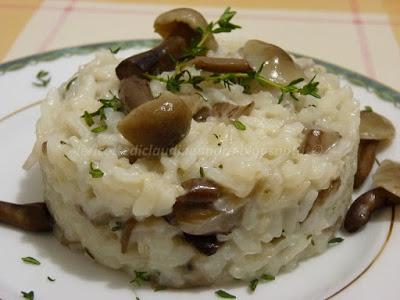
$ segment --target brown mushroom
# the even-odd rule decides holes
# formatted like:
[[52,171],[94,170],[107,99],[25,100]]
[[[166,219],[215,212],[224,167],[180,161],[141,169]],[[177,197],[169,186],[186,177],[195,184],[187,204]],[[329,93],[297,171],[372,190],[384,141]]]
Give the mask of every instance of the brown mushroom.
[[302,77],[302,73],[288,53],[279,47],[259,40],[249,40],[239,51],[255,72],[263,65],[263,68],[261,74],[266,78],[281,84],[288,84],[293,80]]
[[0,222],[6,224],[28,231],[39,232],[43,232],[52,231],[53,227],[53,222],[51,216],[48,211],[46,204],[44,203],[17,204],[0,201]]
[[209,204],[215,201],[219,198],[221,192],[219,187],[214,181],[204,178],[193,178],[183,182],[182,185],[186,192],[184,195],[177,197],[176,201],[177,205],[185,204]]
[[133,144],[137,151],[141,151],[143,155],[159,154],[178,144],[189,132],[192,115],[190,110],[186,104],[176,95],[169,92],[164,92],[160,97],[143,104],[133,110],[118,123],[117,128],[126,139]]
[[[154,23],[154,27],[155,31],[161,35],[165,39],[171,36],[177,35],[185,38],[188,44],[194,41],[195,39],[200,37],[200,33],[198,29],[199,27],[203,30],[207,29],[208,24],[205,18],[197,11],[193,9],[189,8],[178,8],[163,13],[157,17]],[[205,45],[208,49],[213,50],[217,49],[217,43],[213,35],[210,35],[206,41]]]
[[372,214],[377,210],[386,206],[400,204],[400,185],[399,181],[400,175],[400,164],[389,160],[385,160],[378,169],[373,178],[376,187],[358,197],[351,205],[346,215],[344,223],[344,228],[349,232],[355,232],[366,224],[369,220]]
[[208,107],[202,107],[198,112],[193,115],[193,119],[198,122],[206,122],[207,119],[210,115],[211,117],[211,109]]
[[379,114],[375,112],[371,111],[360,111],[360,139],[365,140],[392,140],[395,134],[395,129],[393,125],[390,120]]
[[354,178],[354,187],[355,189],[359,188],[368,176],[374,164],[375,160],[376,150],[380,141],[372,140],[360,140],[359,149],[358,147],[357,169]]
[[202,56],[198,56],[188,62],[187,64],[196,66],[199,69],[210,72],[219,73],[231,73],[242,72],[246,73],[252,71],[252,69],[248,63],[245,59],[229,58],[212,57]]
[[140,77],[136,75],[132,75],[132,76],[122,79],[120,83],[119,96],[123,109],[126,114],[140,105],[149,101],[153,99],[153,97],[149,85],[149,81]]
[[372,111],[361,111],[360,116],[360,141],[358,153],[358,163],[354,181],[354,188],[359,188],[368,176],[373,166],[378,146],[381,141],[392,140],[395,134],[395,129],[392,123],[386,118]]
[[207,118],[211,116],[225,120],[232,120],[232,121],[236,120],[241,116],[245,115],[246,116],[250,115],[254,107],[254,101],[244,106],[237,105],[226,102],[215,103],[211,108],[207,107],[204,107],[197,112],[193,117],[194,120],[198,122],[206,122]]
[[216,235],[204,235],[200,236],[196,235],[192,235],[184,233],[184,239],[189,243],[195,247],[198,251],[208,256],[215,254],[222,245],[223,243],[218,241]]
[[338,132],[330,131],[325,131],[318,129],[307,129],[304,131],[305,135],[305,139],[303,143],[300,147],[299,152],[305,154],[321,154],[325,153],[334,147],[337,143],[341,137]]

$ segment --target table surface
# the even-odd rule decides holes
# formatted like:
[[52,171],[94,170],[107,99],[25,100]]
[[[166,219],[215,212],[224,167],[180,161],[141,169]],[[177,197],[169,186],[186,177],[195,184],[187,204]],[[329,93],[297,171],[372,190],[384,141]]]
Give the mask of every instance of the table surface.
[[[394,88],[400,91],[400,0],[337,0],[333,1],[317,0],[233,0],[228,3],[239,12],[235,22],[242,25],[243,29],[232,34],[236,37],[259,38],[276,44],[286,49],[322,59],[357,71]],[[227,1],[217,0],[84,0],[0,0],[0,61],[5,61],[53,49],[90,43],[124,39],[147,38],[157,37],[152,28],[154,18],[161,12],[173,7],[186,6],[197,8],[209,19],[215,19],[226,6]]]

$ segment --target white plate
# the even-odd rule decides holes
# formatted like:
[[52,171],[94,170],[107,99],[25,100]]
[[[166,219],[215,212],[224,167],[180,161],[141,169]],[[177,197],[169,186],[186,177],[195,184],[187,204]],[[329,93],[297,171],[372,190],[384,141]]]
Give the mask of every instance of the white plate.
[[[389,208],[376,214],[364,230],[354,235],[340,234],[345,239],[343,243],[333,246],[324,254],[302,262],[294,271],[277,276],[276,281],[260,284],[254,294],[247,291],[247,283],[240,283],[233,286],[223,286],[177,291],[163,291],[155,292],[149,288],[136,288],[129,284],[130,278],[123,273],[105,268],[79,253],[75,253],[60,244],[50,235],[25,233],[6,226],[0,226],[0,299],[5,300],[21,299],[21,291],[35,291],[35,299],[122,299],[134,299],[137,295],[141,300],[156,299],[217,299],[215,291],[222,288],[240,299],[391,299],[399,299],[400,295],[398,279],[400,275],[400,236],[395,209]],[[61,84],[82,64],[89,61],[96,49],[120,46],[124,49],[117,55],[122,57],[154,45],[155,40],[137,40],[93,45],[58,50],[26,58],[0,65],[0,89],[1,93],[0,120],[0,177],[1,185],[0,200],[20,203],[42,201],[41,176],[38,167],[26,173],[21,167],[33,146],[35,122],[39,116],[38,100],[44,97],[49,88],[39,88],[32,85],[38,70],[48,70],[52,77],[50,86],[55,87]],[[342,76],[344,84],[351,84],[356,98],[360,101],[362,106],[369,105],[376,111],[385,115],[400,129],[400,94],[388,87],[345,69],[324,62],[318,61],[330,70]],[[386,158],[400,160],[400,138],[398,133],[393,144],[378,155],[379,160]],[[29,265],[21,262],[21,257],[32,256],[42,261],[40,266]],[[46,276],[54,277],[56,282],[50,282]],[[371,179],[364,186],[367,190]]]

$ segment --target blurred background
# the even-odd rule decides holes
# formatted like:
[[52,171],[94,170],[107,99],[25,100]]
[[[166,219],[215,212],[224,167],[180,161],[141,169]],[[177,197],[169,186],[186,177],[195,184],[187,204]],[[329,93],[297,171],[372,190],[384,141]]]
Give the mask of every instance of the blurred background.
[[239,12],[233,22],[241,25],[243,29],[232,32],[232,37],[257,38],[276,44],[287,50],[319,58],[352,69],[400,90],[400,0],[337,0],[333,1],[317,0],[235,0],[231,1],[215,0],[72,0],[0,0],[0,63],[28,55],[59,48],[98,42],[144,38],[158,38],[151,27],[156,16],[167,9],[184,6],[196,8],[209,20],[216,19],[228,5]]

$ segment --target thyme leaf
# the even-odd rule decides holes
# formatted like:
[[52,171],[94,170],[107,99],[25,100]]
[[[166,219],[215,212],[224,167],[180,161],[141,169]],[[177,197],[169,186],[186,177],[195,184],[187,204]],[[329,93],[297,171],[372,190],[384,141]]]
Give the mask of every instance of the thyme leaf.
[[36,81],[34,82],[33,83],[34,86],[41,87],[46,87],[49,83],[51,79],[51,76],[50,76],[48,71],[40,70],[36,75]]

